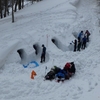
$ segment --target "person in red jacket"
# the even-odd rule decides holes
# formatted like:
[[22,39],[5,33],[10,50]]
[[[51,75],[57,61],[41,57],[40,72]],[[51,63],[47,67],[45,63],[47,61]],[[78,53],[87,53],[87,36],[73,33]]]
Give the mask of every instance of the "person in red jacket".
[[87,40],[88,43],[89,41],[89,39],[90,33],[87,29],[85,33]]
[[74,62],[67,62],[64,67],[63,69],[68,73],[69,77],[70,77],[75,74],[76,70]]

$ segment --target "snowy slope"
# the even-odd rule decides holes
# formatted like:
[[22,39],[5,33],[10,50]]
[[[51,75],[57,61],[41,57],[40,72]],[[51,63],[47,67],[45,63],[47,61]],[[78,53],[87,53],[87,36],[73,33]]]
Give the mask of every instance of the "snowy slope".
[[[40,99],[47,100],[91,100],[100,100],[99,90],[100,86],[100,72],[99,74],[100,66],[100,45],[99,41],[100,35],[100,28],[98,18],[98,8],[97,1],[93,0],[45,0],[26,7],[22,10],[15,13],[15,23],[11,23],[11,16],[0,20],[0,57],[1,55],[0,62],[0,100],[42,100]],[[48,72],[55,64],[62,69],[65,63],[70,61],[74,61],[77,69],[75,76],[69,80],[67,80],[63,83],[56,83],[55,80],[51,81],[43,81],[43,76],[45,75],[45,71]],[[91,32],[90,41],[87,45],[86,49],[79,52],[73,52],[73,45],[69,44],[77,37],[78,33],[82,30],[84,31],[88,29]],[[41,45],[44,44],[47,48],[46,63],[40,64]],[[24,68],[23,65],[35,60],[39,63],[39,67],[33,68]],[[30,76],[32,70],[36,71],[37,75],[33,81]],[[24,51],[24,59],[21,60],[20,55],[16,52],[19,50]],[[38,45],[38,54],[36,57],[33,45]],[[57,43],[55,45],[52,41],[53,38]],[[47,65],[47,70],[44,69]]]

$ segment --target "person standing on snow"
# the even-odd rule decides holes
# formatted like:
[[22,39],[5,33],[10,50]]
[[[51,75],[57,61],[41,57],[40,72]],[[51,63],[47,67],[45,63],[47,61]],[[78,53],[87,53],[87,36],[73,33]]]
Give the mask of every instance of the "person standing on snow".
[[73,43],[74,43],[74,53],[76,51],[77,45],[77,40],[75,39]]
[[82,49],[85,49],[86,47],[86,45],[87,39],[85,35],[82,40]]
[[45,62],[46,49],[46,48],[43,43],[42,48],[43,46],[41,57],[41,62],[40,60],[41,64],[43,62]]
[[84,31],[81,31],[78,36],[78,41],[80,42],[82,38],[83,32]]
[[78,51],[80,51],[81,45],[81,43],[78,39],[77,50]]
[[87,40],[88,43],[89,41],[89,39],[90,33],[87,29],[85,33]]

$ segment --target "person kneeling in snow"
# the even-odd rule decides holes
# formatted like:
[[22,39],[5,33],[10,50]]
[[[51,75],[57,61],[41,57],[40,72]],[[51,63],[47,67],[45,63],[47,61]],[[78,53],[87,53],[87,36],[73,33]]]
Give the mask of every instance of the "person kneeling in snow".
[[66,63],[66,64],[63,69],[64,70],[68,73],[69,78],[75,74],[76,70],[74,62],[70,62]]
[[61,69],[59,67],[55,66],[52,68],[51,69],[46,75],[45,78],[47,80],[51,80],[55,78],[55,74],[57,74]]
[[58,82],[62,81],[62,82],[66,79],[67,75],[67,72],[65,70],[61,69],[55,76],[55,77],[57,81]]

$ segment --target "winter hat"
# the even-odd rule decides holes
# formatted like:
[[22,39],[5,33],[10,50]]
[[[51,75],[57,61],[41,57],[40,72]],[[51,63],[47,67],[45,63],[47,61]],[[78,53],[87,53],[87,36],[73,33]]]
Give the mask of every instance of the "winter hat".
[[44,44],[42,44],[42,47],[44,47]]

